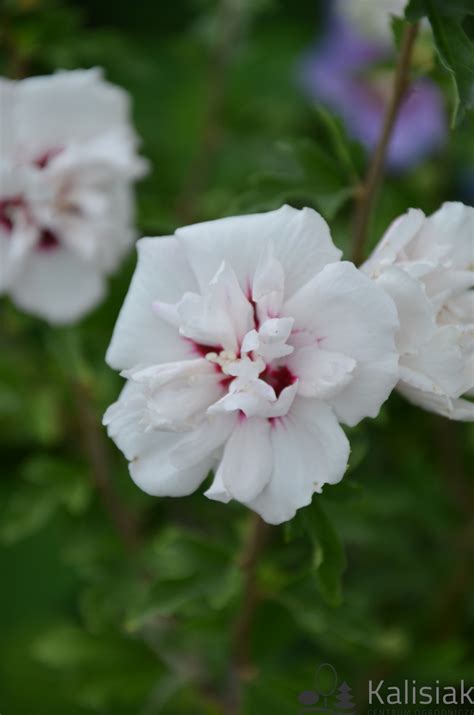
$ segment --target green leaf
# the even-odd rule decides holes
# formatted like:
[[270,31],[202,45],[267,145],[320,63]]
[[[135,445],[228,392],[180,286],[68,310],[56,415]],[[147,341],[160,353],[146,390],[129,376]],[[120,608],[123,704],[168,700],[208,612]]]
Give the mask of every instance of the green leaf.
[[434,6],[437,12],[442,15],[447,16],[462,18],[469,14],[474,14],[474,6],[471,0],[430,0],[410,0],[405,10],[405,17],[410,22],[415,22],[419,20],[423,17],[429,15],[430,9],[430,5]]
[[344,146],[344,140],[339,126],[329,116],[325,115],[326,132],[331,135],[332,154],[328,152],[313,140],[306,138],[290,142],[277,142],[275,155],[279,165],[275,170],[262,172],[254,175],[250,181],[251,187],[240,199],[234,208],[236,212],[244,210],[251,211],[272,210],[287,202],[297,206],[315,206],[328,221],[332,219],[353,194],[353,187],[357,182],[357,175],[348,148]]
[[342,576],[347,564],[343,545],[337,533],[323,509],[317,495],[310,506],[300,511],[299,514],[302,524],[314,547],[314,564],[316,569],[318,585],[321,593],[326,602],[332,606],[339,606],[342,601]]
[[406,9],[405,16],[408,21],[415,22],[427,15],[433,31],[436,48],[442,64],[452,77],[454,88],[454,105],[452,117],[452,126],[457,125],[464,115],[465,111],[474,108],[474,44],[465,32],[462,22],[468,14],[474,14],[474,5],[471,1],[461,0],[411,0]]
[[62,624],[48,630],[34,641],[30,647],[32,656],[41,664],[57,672],[68,676],[71,700],[77,702],[94,711],[115,711],[114,706],[127,706],[127,712],[139,700],[143,701],[156,679],[164,670],[145,645],[115,633],[99,634],[91,634],[73,625]]
[[433,31],[438,52],[442,63],[452,76],[455,94],[455,101],[452,118],[453,127],[462,118],[464,111],[472,109],[474,105],[474,44],[467,36],[459,20],[445,16],[441,16],[433,7],[428,15]]
[[72,460],[68,461],[52,457],[39,455],[31,458],[22,465],[21,473],[23,480],[7,496],[0,510],[0,542],[13,543],[26,537],[42,528],[60,508],[64,508],[73,515],[82,515],[88,508],[93,493],[82,466]]

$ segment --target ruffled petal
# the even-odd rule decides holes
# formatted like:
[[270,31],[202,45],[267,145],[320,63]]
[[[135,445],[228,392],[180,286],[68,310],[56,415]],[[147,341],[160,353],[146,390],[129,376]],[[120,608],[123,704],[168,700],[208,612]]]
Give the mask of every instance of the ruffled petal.
[[397,382],[398,376],[398,352],[395,345],[395,335],[399,325],[395,304],[387,294],[365,275],[347,261],[327,266],[284,305],[284,313],[295,317],[295,333],[301,337],[305,334],[307,344],[317,344],[322,349],[354,359],[357,363],[353,373],[353,378],[341,392],[330,400],[340,420],[353,427],[365,416],[375,417]]
[[167,237],[158,239],[146,238],[138,242],[138,263],[124,304],[118,318],[106,357],[108,364],[115,369],[130,369],[139,365],[144,366],[185,359],[193,356],[192,346],[179,335],[176,328],[160,317],[156,302],[177,303],[185,292],[196,288],[196,284],[185,257],[175,239]]
[[186,293],[178,306],[178,312],[180,319],[180,333],[198,343],[209,345],[230,350],[237,351],[245,335],[253,326],[253,308],[241,290],[235,273],[229,265],[223,262],[216,274],[204,291],[202,296],[195,293]]
[[353,374],[357,364],[355,360],[344,355],[321,349],[317,346],[303,347],[290,357],[288,363],[291,370],[299,379],[298,393],[305,397],[312,397],[320,399],[326,399],[332,397],[346,387],[353,378]]
[[247,503],[250,508],[259,513],[267,523],[278,524],[291,519],[299,508],[306,506],[311,502],[314,492],[320,492],[324,484],[329,483],[333,484],[339,482],[346,470],[349,453],[349,443],[331,408],[317,400],[298,398],[294,403],[289,414],[274,422],[271,434],[271,439],[274,461],[274,466],[270,481],[257,498]]
[[[255,499],[269,481],[273,466],[273,456],[270,436],[271,428],[268,420],[255,418],[241,420],[236,426],[224,449],[224,453],[216,474],[219,483],[223,484],[227,493],[233,498],[239,501],[244,502]],[[212,496],[212,492],[206,496]]]
[[408,212],[394,220],[387,230],[367,261],[361,267],[362,270],[373,278],[377,278],[379,274],[379,267],[391,265],[396,262],[399,257],[421,229],[426,219],[425,214],[420,209],[409,209]]
[[63,247],[57,247],[50,250],[37,250],[32,252],[24,259],[22,267],[13,285],[9,290],[12,299],[21,309],[45,319],[52,324],[63,324],[75,322],[101,302],[105,289],[104,279],[94,266],[83,261]]
[[261,257],[267,255],[269,244],[274,256],[281,264],[285,273],[285,296],[290,296],[327,264],[340,260],[341,253],[332,242],[328,226],[322,217],[312,209],[306,208],[298,210],[286,205],[277,210],[265,213],[225,218],[178,229],[175,236],[184,245],[201,290],[205,289],[223,261],[228,262],[234,269],[242,289],[250,294]]
[[162,431],[154,431],[144,432],[141,428],[141,420],[147,403],[138,384],[127,383],[118,401],[108,409],[104,417],[104,423],[107,427],[109,436],[113,439],[129,461],[129,471],[134,482],[144,491],[153,496],[185,496],[195,491],[204,480],[214,464],[215,460],[213,453],[205,455],[201,460],[183,468],[176,468],[171,456],[176,454],[179,443],[184,437],[180,434]]
[[423,284],[410,276],[402,269],[395,266],[383,270],[376,283],[391,296],[397,308],[400,325],[396,340],[397,346],[401,354],[415,352],[418,346],[428,340],[434,333],[436,326],[434,309],[426,294]]

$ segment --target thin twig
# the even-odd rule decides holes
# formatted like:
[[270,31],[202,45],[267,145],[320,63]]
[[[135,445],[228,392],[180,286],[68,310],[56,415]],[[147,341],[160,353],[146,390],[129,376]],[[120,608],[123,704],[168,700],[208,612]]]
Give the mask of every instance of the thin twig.
[[395,74],[392,95],[385,113],[382,131],[365,180],[358,192],[358,199],[355,217],[352,253],[352,260],[357,265],[363,261],[365,244],[367,239],[372,213],[382,176],[387,151],[400,108],[403,102],[409,82],[410,68],[414,45],[418,31],[418,24],[407,24],[402,37],[400,51],[395,69]]
[[254,514],[251,521],[249,537],[245,544],[239,563],[243,576],[243,592],[242,605],[233,629],[232,648],[232,665],[228,712],[237,715],[241,711],[242,689],[242,683],[252,679],[256,674],[256,670],[252,662],[250,650],[250,637],[255,614],[260,598],[258,587],[257,575],[258,563],[270,536],[271,528],[258,514]]
[[77,409],[77,413],[83,441],[84,451],[89,463],[93,482],[100,496],[103,505],[125,548],[129,552],[133,552],[138,544],[136,517],[119,498],[110,479],[110,466],[107,446],[96,411],[91,398],[88,386],[80,382],[75,382],[73,386]]

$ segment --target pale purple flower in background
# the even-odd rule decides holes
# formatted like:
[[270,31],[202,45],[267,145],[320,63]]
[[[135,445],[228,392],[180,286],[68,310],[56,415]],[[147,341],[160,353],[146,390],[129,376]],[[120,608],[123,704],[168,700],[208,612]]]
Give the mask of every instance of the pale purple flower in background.
[[285,207],[273,212],[222,219],[178,229],[173,237],[141,239],[138,265],[107,354],[107,362],[128,380],[118,401],[107,410],[104,420],[110,435],[129,461],[131,477],[144,491],[157,496],[184,496],[196,490],[212,468],[215,479],[205,495],[225,503],[234,498],[260,514],[267,522],[277,524],[292,518],[324,485],[339,482],[347,466],[350,445],[339,423],[354,425],[367,416],[375,417],[398,380],[398,356],[394,338],[398,325],[394,303],[383,290],[349,262],[340,262],[341,252],[333,245],[327,224],[314,210]]
[[456,202],[446,203],[430,217],[425,217],[423,211],[412,209],[394,221],[368,260],[361,269],[391,296],[397,307],[400,322],[397,343],[401,356],[399,390],[410,401],[426,409],[457,420],[474,420],[474,403],[465,397],[473,394],[474,385],[474,208]]
[[[380,136],[385,110],[392,86],[392,69],[387,69],[386,64],[393,63],[394,53],[393,42],[387,41],[385,37],[375,38],[364,35],[346,19],[332,12],[329,16],[326,31],[304,58],[301,65],[301,80],[305,91],[314,100],[326,106],[342,119],[349,134],[362,143],[369,152],[373,150]],[[399,171],[412,167],[441,147],[447,137],[447,125],[442,94],[435,84],[426,78],[414,80],[409,87],[399,113],[388,150],[387,165],[392,170]]]
[[137,139],[130,123],[129,97],[123,90],[105,81],[100,71],[95,70],[60,72],[50,76],[28,78],[20,81],[0,80],[0,293],[7,293],[17,306],[52,323],[67,323],[75,321],[98,304],[105,291],[105,276],[112,272],[134,240],[134,205],[132,182],[144,173],[146,165],[136,154]]

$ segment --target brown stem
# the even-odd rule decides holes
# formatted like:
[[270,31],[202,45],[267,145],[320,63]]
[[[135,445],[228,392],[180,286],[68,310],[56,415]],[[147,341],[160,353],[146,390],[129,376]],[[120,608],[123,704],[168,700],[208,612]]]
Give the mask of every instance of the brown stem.
[[82,382],[75,382],[73,386],[84,451],[89,463],[92,480],[99,494],[103,505],[125,548],[129,552],[133,552],[137,546],[137,525],[135,517],[118,497],[110,478],[110,469],[108,451],[98,417],[91,398],[89,387]]
[[393,129],[409,83],[409,74],[413,50],[418,31],[418,24],[409,24],[405,28],[402,38],[400,50],[395,69],[395,74],[392,94],[384,118],[382,131],[364,182],[359,189],[354,225],[354,231],[352,251],[352,260],[357,266],[364,260],[364,250],[377,193],[381,182],[386,155]]
[[242,682],[252,679],[256,675],[256,670],[252,662],[250,651],[250,636],[255,613],[260,599],[260,594],[258,589],[257,572],[259,560],[265,548],[271,532],[271,527],[260,518],[259,514],[254,514],[251,521],[249,537],[245,544],[239,561],[239,565],[243,575],[243,594],[242,605],[233,629],[232,648],[232,661],[231,684],[229,696],[229,714],[238,715],[241,709],[242,689]]
[[20,52],[15,39],[10,18],[6,13],[0,16],[0,48],[4,48],[6,59],[6,68],[5,73],[8,78],[12,80],[19,80],[27,76],[28,72],[28,58]]
[[178,197],[175,210],[179,221],[183,223],[189,223],[196,219],[198,198],[207,183],[213,160],[221,142],[222,136],[221,118],[228,72],[231,65],[242,23],[242,4],[233,0],[222,0],[217,19],[217,32],[218,40],[210,60],[208,80],[206,84],[209,92],[205,103],[206,109],[198,147],[189,167],[188,173]]

